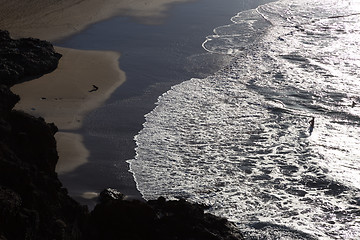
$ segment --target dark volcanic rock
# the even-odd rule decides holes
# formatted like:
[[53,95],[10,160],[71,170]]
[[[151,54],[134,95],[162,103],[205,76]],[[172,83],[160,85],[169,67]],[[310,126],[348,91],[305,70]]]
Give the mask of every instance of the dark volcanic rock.
[[100,193],[99,197],[99,201],[100,203],[104,203],[108,201],[115,200],[122,200],[124,199],[124,195],[115,189],[109,188],[107,188]]
[[24,77],[30,77],[39,76],[52,71],[57,67],[59,59],[62,58],[60,54],[55,52],[53,46],[48,42],[30,38],[24,38],[16,40],[11,39],[8,32],[0,30],[0,84],[12,85]]

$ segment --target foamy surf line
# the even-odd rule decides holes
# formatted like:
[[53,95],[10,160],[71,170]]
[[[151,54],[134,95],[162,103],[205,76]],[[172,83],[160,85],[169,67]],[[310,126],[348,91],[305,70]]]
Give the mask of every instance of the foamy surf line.
[[[239,13],[235,16],[231,18],[232,24],[227,25],[215,28],[214,31],[215,35],[209,36],[206,39],[201,46],[207,51],[213,53],[219,53],[231,55],[236,56],[236,54],[242,54],[245,48],[255,44],[260,40],[264,33],[271,25],[271,23],[265,19],[263,15],[258,11],[259,6],[257,9],[248,10]],[[236,48],[229,47],[232,45],[236,45]]]

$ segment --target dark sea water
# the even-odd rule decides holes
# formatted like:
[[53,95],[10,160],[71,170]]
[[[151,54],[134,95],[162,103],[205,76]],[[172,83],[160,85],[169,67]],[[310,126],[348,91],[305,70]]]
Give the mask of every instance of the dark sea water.
[[[164,196],[171,198],[182,198],[210,205],[210,212],[227,218],[236,223],[245,233],[248,239],[360,239],[360,13],[360,1],[356,0],[296,0],[282,0],[270,3],[242,0],[224,3],[210,0],[177,6],[165,24],[154,26],[142,25],[120,18],[94,25],[83,33],[66,40],[64,46],[87,49],[118,50],[123,54],[120,64],[129,79],[104,106],[89,115],[82,130],[92,154],[89,164],[64,177],[65,182],[77,181],[76,176],[89,176],[84,180],[79,180],[80,185],[99,186],[99,174],[115,187],[120,186],[132,176],[128,173],[123,160],[127,160],[139,191],[146,200]],[[135,133],[136,154],[127,147],[135,147],[131,140]],[[315,119],[313,128],[308,121]]]

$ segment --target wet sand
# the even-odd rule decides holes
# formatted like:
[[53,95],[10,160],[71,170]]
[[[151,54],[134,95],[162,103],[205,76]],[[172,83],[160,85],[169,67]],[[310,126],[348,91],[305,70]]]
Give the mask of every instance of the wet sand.
[[[86,113],[100,106],[112,93],[117,88],[125,81],[125,73],[118,68],[118,61],[120,54],[113,52],[107,52],[87,51],[63,48],[56,47],[56,51],[63,55],[56,70],[37,79],[13,86],[12,91],[22,97],[20,101],[15,108],[30,113],[35,116],[41,116],[48,122],[54,122],[60,130],[55,136],[57,141],[59,154],[59,161],[57,167],[57,173],[62,173],[72,171],[77,167],[87,162],[88,152],[83,144],[82,137],[78,134],[67,132],[66,131],[79,129]],[[98,88],[95,92],[94,85]]]

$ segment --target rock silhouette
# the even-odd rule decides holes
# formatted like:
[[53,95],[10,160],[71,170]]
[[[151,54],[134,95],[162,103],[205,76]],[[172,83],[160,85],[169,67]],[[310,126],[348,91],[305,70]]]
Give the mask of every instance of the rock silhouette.
[[11,85],[17,83],[20,79],[24,80],[51,72],[57,68],[59,59],[61,58],[61,54],[55,52],[53,46],[48,42],[32,38],[23,38],[16,40],[10,38],[9,32],[0,30],[0,84]]

